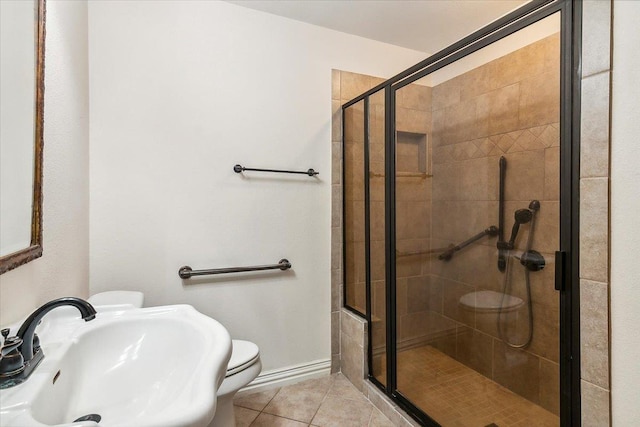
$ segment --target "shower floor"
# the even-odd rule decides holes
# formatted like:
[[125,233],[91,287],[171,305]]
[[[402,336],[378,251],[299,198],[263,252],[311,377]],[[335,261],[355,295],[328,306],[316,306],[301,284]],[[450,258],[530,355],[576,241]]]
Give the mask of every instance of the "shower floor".
[[406,397],[444,427],[483,427],[494,424],[500,427],[514,426],[543,427],[559,425],[559,417],[487,378],[470,368],[430,346],[423,346],[399,352],[398,357],[398,390]]

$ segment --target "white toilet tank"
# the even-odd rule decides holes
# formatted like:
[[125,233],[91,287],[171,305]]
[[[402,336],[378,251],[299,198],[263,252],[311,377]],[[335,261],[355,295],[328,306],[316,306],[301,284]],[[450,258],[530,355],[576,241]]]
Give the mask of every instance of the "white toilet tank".
[[144,293],[136,291],[107,291],[92,295],[87,301],[95,306],[112,305],[129,305],[134,307],[132,308],[141,308],[144,303]]

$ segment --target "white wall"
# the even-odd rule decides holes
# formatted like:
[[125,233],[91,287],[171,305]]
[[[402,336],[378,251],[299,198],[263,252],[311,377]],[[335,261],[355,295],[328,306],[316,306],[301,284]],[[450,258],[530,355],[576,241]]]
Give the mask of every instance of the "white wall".
[[613,4],[613,41],[611,167],[611,353],[612,385],[611,389],[613,426],[639,425],[640,419],[639,397],[640,393],[640,341],[637,336],[640,323],[640,264],[637,259],[640,246],[640,221],[637,216],[640,211],[640,198],[638,194],[640,179],[640,121],[640,92],[637,77],[640,67],[638,22],[640,22],[640,3],[635,1],[615,0]]
[[12,323],[27,315],[41,304],[51,299],[63,296],[87,297],[89,274],[89,184],[88,62],[87,53],[87,6],[85,2],[49,0],[47,4],[45,78],[44,155],[43,256],[38,259],[0,276],[0,324]]
[[[330,358],[330,316],[331,68],[342,69],[371,75],[390,76],[423,59],[424,54],[220,2],[160,1],[106,1],[89,3],[89,31],[91,115],[91,291],[134,289],[144,291],[149,305],[187,303],[222,322],[234,337],[252,340],[260,346],[266,371]],[[285,256],[293,263],[293,271],[221,276],[182,282],[176,273],[185,263],[197,269],[274,263]],[[321,172],[318,178],[250,173],[239,175],[231,170],[236,162],[248,167],[299,169],[313,168]]]

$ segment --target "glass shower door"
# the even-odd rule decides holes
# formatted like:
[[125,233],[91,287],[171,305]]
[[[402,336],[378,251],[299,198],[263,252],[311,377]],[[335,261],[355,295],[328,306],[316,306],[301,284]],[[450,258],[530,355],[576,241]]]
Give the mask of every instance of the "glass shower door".
[[365,101],[363,100],[350,106],[344,110],[344,182],[344,198],[343,203],[344,211],[344,293],[345,305],[364,315],[366,311],[366,290],[365,215]]
[[370,375],[382,385],[387,385],[387,290],[385,249],[386,245],[385,180],[386,182],[385,159],[385,90],[381,89],[368,97],[368,177],[368,184],[367,189],[369,231],[368,236],[368,245],[370,265],[369,275],[371,308],[370,313],[370,332],[369,361]]
[[425,387],[431,380],[423,375],[430,373],[423,368],[430,363],[428,351],[446,341],[447,334],[455,334],[456,323],[442,316],[442,290],[440,284],[432,279],[430,262],[432,227],[432,198],[431,129],[432,89],[426,80],[419,80],[395,91],[395,248],[396,339],[397,389],[408,399],[430,414],[428,402],[432,401],[431,396],[424,393]]
[[554,252],[559,250],[560,19],[557,13],[501,40],[439,70],[394,84],[395,137],[393,141],[395,154],[395,239],[393,244],[395,292],[395,390],[402,400],[416,407],[441,425],[559,425],[559,295],[554,286]]

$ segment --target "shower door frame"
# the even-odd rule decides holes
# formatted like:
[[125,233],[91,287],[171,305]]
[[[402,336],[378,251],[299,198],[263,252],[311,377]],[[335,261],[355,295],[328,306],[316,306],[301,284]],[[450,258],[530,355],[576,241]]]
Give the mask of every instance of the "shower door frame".
[[[365,100],[365,171],[365,234],[366,274],[366,319],[368,323],[368,379],[409,414],[423,425],[438,426],[438,423],[417,407],[397,390],[396,334],[397,330],[396,313],[395,202],[395,91],[437,70],[555,13],[561,12],[560,98],[560,247],[556,254],[556,288],[559,292],[560,306],[560,426],[579,426],[581,417],[580,381],[579,248],[579,170],[580,148],[580,97],[582,17],[582,6],[580,0],[536,0],[512,12],[355,98],[342,106],[343,118],[345,109],[360,101]],[[369,225],[368,166],[368,104],[369,96],[383,89],[385,93],[385,230],[386,250],[385,254],[386,274],[386,386],[372,375],[373,358],[372,341]],[[345,305],[345,307],[361,315],[358,311]]]

